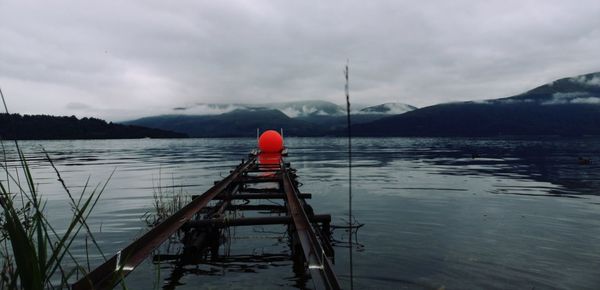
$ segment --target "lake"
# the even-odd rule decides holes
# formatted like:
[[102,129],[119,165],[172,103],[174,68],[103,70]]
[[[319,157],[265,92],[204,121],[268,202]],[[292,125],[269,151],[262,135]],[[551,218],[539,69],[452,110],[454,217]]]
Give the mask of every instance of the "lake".
[[[390,138],[353,140],[353,207],[356,220],[364,226],[358,230],[353,255],[354,289],[600,289],[600,138],[571,139],[546,137],[540,138],[483,139],[451,138]],[[256,146],[254,138],[242,139],[221,139],[22,141],[20,145],[27,155],[40,191],[47,202],[48,217],[58,230],[63,230],[71,215],[67,197],[42,152],[42,148],[48,152],[72,193],[81,192],[87,180],[94,187],[112,176],[88,223],[104,253],[109,257],[147,230],[145,218],[153,212],[154,193],[158,191],[188,195],[199,194],[211,187],[214,181],[226,176]],[[283,226],[235,228],[229,234],[227,253],[251,258],[241,261],[224,261],[207,265],[177,267],[167,262],[157,267],[147,260],[126,279],[129,289],[150,289],[163,286],[168,289],[312,289],[308,276],[295,274]],[[343,225],[347,222],[348,177],[346,140],[334,138],[286,138],[289,155],[286,159],[298,172],[301,190],[314,194],[309,202],[318,214],[332,214],[334,225]],[[334,267],[343,286],[350,289],[350,270],[348,250],[343,243],[337,243]],[[92,268],[103,260],[92,246],[87,253],[82,238],[73,247],[74,255],[83,260],[89,255]],[[160,253],[178,252],[177,242],[161,246]],[[5,142],[9,162],[15,158],[13,142]],[[334,239],[342,241],[348,238],[342,228],[333,231]],[[591,163],[581,162],[579,158],[591,158]]]

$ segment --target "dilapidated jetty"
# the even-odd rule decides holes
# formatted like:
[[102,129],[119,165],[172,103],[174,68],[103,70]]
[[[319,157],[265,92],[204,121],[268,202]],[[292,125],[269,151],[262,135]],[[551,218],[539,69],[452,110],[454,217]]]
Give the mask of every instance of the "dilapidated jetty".
[[[225,177],[201,195],[195,196],[191,202],[169,217],[72,285],[72,290],[93,289],[111,289],[145,259],[152,255],[153,251],[176,233],[182,233],[183,253],[176,258],[184,260],[207,259],[217,259],[222,242],[223,231],[230,227],[276,224],[287,225],[292,256],[296,265],[301,265],[310,275],[315,289],[341,289],[340,285],[332,266],[333,250],[331,246],[330,215],[314,214],[313,209],[306,201],[312,194],[299,192],[296,171],[284,159],[286,153],[282,146],[261,146],[259,142],[259,149],[253,152]],[[252,211],[257,213],[251,217],[227,218],[226,212],[233,211]],[[256,202],[263,199],[279,199],[284,201],[284,205],[267,205]]]

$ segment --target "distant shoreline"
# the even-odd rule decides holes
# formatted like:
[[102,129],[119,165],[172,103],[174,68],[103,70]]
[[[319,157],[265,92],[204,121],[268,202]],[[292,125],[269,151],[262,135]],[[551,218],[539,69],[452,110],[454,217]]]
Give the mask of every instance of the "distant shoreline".
[[[560,139],[593,139],[600,138],[600,135],[572,136],[546,135],[507,135],[503,136],[375,136],[371,137],[367,136],[360,136],[352,137],[353,140],[370,139],[462,139],[493,140],[514,140],[525,139],[529,140],[533,138],[541,138],[541,140]],[[59,141],[100,141],[123,140],[146,140],[150,141],[155,140],[186,140],[209,139],[256,139],[256,137],[246,136],[229,136],[227,137],[193,137],[171,138],[99,138],[95,139],[89,138],[59,139],[6,139],[0,138],[0,141],[42,141],[46,142]],[[285,138],[298,138],[315,139],[319,138],[324,139],[347,139],[347,136],[285,136]]]

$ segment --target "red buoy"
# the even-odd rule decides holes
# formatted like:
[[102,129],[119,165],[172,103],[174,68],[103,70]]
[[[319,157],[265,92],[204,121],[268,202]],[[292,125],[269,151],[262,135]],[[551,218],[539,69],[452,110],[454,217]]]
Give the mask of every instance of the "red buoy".
[[273,130],[268,130],[261,134],[259,140],[258,145],[261,152],[268,153],[280,153],[283,149],[283,138],[277,131]]

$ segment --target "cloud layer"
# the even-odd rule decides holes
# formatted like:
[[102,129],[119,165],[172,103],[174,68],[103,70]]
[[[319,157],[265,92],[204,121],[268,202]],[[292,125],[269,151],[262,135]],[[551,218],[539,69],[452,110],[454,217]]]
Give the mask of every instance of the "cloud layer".
[[0,0],[0,85],[7,96],[12,111],[27,113],[70,114],[119,120],[169,111],[173,107],[199,103],[260,103],[307,100],[323,100],[344,103],[342,70],[346,60],[350,58],[351,96],[356,103],[375,104],[389,102],[402,102],[421,107],[441,102],[486,99],[513,95],[558,78],[600,70],[600,2],[593,0],[567,1],[347,1],[176,1],[24,1]]

